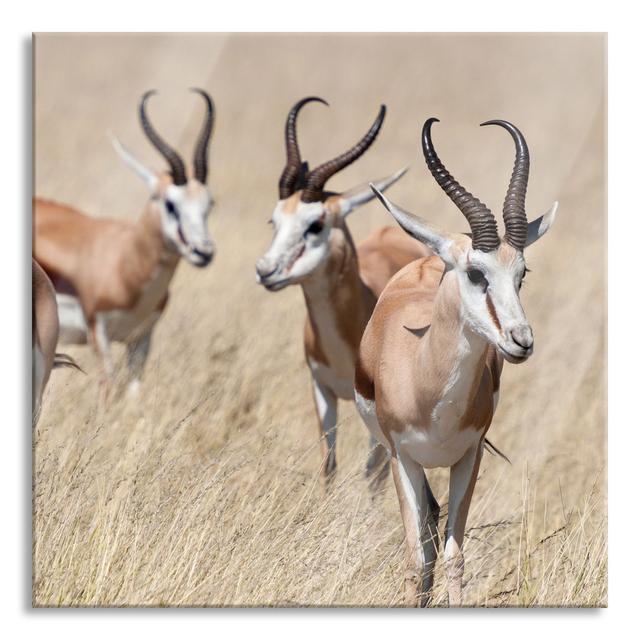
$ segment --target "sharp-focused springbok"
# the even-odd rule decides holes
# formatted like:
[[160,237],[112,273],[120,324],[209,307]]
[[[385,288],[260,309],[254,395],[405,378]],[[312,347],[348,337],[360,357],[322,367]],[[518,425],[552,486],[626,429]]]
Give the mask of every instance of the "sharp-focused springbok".
[[426,605],[429,599],[438,547],[438,505],[425,476],[424,468],[450,467],[448,518],[445,533],[444,559],[450,605],[460,605],[464,562],[462,550],[466,520],[482,454],[484,439],[496,408],[503,361],[522,363],[533,353],[533,335],[518,295],[526,270],[523,250],[546,232],[554,221],[557,202],[547,213],[528,225],[525,213],[525,198],[529,172],[529,152],[524,138],[518,129],[502,119],[485,122],[506,128],[516,143],[516,158],[503,209],[506,234],[500,239],[492,212],[454,179],[439,159],[431,141],[431,125],[438,120],[432,117],[424,125],[422,139],[425,160],[434,178],[469,221],[472,236],[444,232],[391,203],[372,185],[382,203],[406,232],[429,247],[435,255],[415,261],[396,274],[383,291],[362,338],[355,378],[356,401],[360,414],[374,437],[388,448],[404,526],[408,569],[405,581],[407,603]]
[[112,378],[113,367],[110,355],[110,341],[126,342],[130,377],[129,391],[136,392],[149,350],[153,328],[167,302],[169,285],[181,256],[198,268],[211,263],[214,253],[207,226],[207,219],[213,200],[207,185],[208,148],[214,122],[214,108],[210,96],[202,89],[191,89],[203,97],[206,105],[205,120],[195,149],[193,173],[188,175],[182,158],[159,135],[151,125],[146,112],[147,101],[155,92],[150,90],[143,95],[139,105],[139,116],[144,133],[170,166],[170,173],[157,173],[147,168],[114,138],[115,149],[126,163],[147,183],[152,195],[141,217],[135,222],[105,218],[93,218],[64,205],[39,199],[34,202],[34,249],[36,258],[51,278],[58,294],[61,342],[80,344],[90,341],[102,360],[104,379]]
[[51,281],[37,262],[32,259],[32,424],[35,425],[39,417],[44,391],[52,369],[66,366],[78,368],[71,358],[63,354],[56,353],[59,329],[56,295]]
[[[285,127],[287,161],[279,183],[279,199],[270,221],[274,227],[274,237],[269,249],[256,265],[257,281],[271,292],[296,283],[302,286],[307,309],[307,317],[304,332],[304,346],[307,364],[311,372],[315,403],[322,437],[324,461],[323,470],[326,480],[331,477],[336,467],[337,398],[352,400],[354,368],[360,338],[380,293],[391,276],[403,266],[428,252],[424,246],[406,236],[401,230],[388,227],[376,231],[356,249],[345,221],[347,215],[357,207],[371,200],[374,194],[364,185],[340,194],[326,192],[323,187],[330,177],[356,160],[370,147],[380,130],[385,114],[384,105],[370,129],[356,145],[341,155],[309,172],[302,161],[297,141],[296,122],[299,111],[305,104],[314,101],[328,104],[320,98],[308,97],[297,102],[290,111]],[[367,469],[371,475],[386,458],[386,450],[377,446],[370,454]],[[404,174],[404,170],[374,183],[380,191],[385,190]]]

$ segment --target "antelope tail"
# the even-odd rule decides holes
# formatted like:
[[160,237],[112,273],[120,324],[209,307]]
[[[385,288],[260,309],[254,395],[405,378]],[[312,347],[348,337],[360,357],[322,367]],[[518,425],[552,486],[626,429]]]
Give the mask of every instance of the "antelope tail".
[[484,446],[487,451],[492,455],[497,455],[504,460],[509,464],[512,464],[509,458],[503,453],[492,443],[486,438],[484,440]]
[[69,355],[61,353],[55,353],[54,360],[53,369],[66,368],[72,368],[84,373],[84,371]]

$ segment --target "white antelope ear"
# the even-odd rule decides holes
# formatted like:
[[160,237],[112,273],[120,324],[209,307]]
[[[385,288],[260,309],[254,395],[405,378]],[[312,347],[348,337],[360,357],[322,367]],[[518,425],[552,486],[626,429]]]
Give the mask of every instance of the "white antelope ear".
[[370,185],[373,184],[379,192],[383,192],[404,176],[409,167],[405,167],[390,176],[377,180],[372,183],[367,183],[351,189],[341,194],[339,200],[341,211],[341,216],[345,216],[356,208],[372,200],[376,196],[371,190]]
[[525,244],[525,248],[531,245],[546,233],[552,225],[555,220],[556,214],[558,207],[558,202],[556,201],[544,215],[529,223],[528,224],[528,229],[527,238]]
[[116,136],[110,133],[110,137],[115,150],[128,166],[132,168],[147,184],[152,192],[156,187],[158,183],[158,177],[156,173],[147,167],[139,160],[120,142]]
[[422,219],[402,209],[390,201],[376,188],[374,184],[369,184],[372,191],[378,198],[395,219],[405,232],[417,240],[427,245],[448,265],[452,265],[455,261],[450,249],[452,242],[451,235],[426,222]]

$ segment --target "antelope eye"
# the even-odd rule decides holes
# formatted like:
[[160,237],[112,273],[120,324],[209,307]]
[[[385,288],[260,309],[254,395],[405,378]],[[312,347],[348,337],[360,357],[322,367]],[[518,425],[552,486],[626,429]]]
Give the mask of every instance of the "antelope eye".
[[178,213],[176,208],[173,202],[169,200],[165,200],[165,205],[169,214],[176,218],[178,218]]
[[325,224],[321,221],[317,220],[310,224],[304,234],[306,238],[307,234],[312,234],[316,235],[322,232]]
[[484,275],[480,270],[476,269],[469,269],[467,273],[469,280],[475,285],[483,285],[485,288],[489,285]]

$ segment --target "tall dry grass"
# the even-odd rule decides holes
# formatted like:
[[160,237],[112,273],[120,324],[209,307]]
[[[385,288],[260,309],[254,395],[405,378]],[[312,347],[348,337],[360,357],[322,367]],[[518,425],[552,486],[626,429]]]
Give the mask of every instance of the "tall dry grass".
[[[176,420],[163,420],[162,413],[134,408],[84,415],[83,426],[69,441],[48,447],[46,455],[35,456],[34,603],[39,605],[114,606],[294,606],[298,605],[397,606],[402,604],[402,528],[392,484],[372,499],[363,477],[365,435],[354,414],[340,424],[341,470],[335,486],[326,493],[319,472],[318,449],[312,438],[299,438],[291,447],[274,424],[247,430],[216,449],[203,447],[193,429],[194,415],[221,400],[217,394]],[[606,603],[606,517],[602,510],[602,474],[596,474],[574,504],[566,504],[559,476],[557,500],[540,499],[542,481],[523,466],[520,483],[510,484],[506,476],[514,475],[502,460],[486,455],[470,516],[466,539],[465,604],[488,606],[601,606]],[[446,473],[431,473],[436,494],[441,496],[443,523],[446,516]],[[435,605],[446,604],[444,579],[438,570]],[[53,424],[37,431],[36,452],[42,450]],[[495,508],[506,496],[515,499],[510,509]]]
[[[444,160],[467,186],[499,210],[513,160],[511,140],[475,126],[490,117],[508,117],[524,129],[534,157],[527,205],[532,216],[560,199],[558,223],[526,256],[531,269],[521,296],[536,336],[536,354],[524,366],[504,366],[501,402],[489,436],[513,461],[512,465],[486,454],[472,504],[465,545],[464,604],[488,606],[601,606],[607,603],[604,209],[603,40],[598,36],[153,36],[39,36],[36,46],[36,193],[86,208],[89,212],[134,218],[147,195],[110,150],[103,131],[113,129],[144,158],[158,165],[135,120],[135,103],[141,92],[153,86],[164,88],[153,104],[154,123],[180,150],[189,151],[202,117],[182,88],[205,85],[217,101],[219,121],[213,139],[211,177],[217,203],[210,226],[220,253],[209,269],[199,271],[181,264],[173,282],[168,308],[157,328],[139,400],[126,399],[120,379],[109,407],[97,408],[97,362],[86,347],[66,349],[89,374],[61,370],[52,377],[34,436],[34,603],[39,606],[78,605],[338,605],[389,606],[402,605],[402,526],[392,483],[372,501],[363,478],[368,434],[351,404],[340,403],[337,481],[329,493],[321,485],[317,426],[302,351],[303,299],[295,287],[270,295],[254,284],[253,265],[271,239],[267,224],[283,159],[282,126],[287,109],[300,95],[322,94],[333,107],[303,114],[300,138],[311,164],[343,149],[368,125],[382,99],[390,113],[379,141],[365,157],[334,180],[337,190],[389,172],[411,161],[413,169],[393,190],[393,199],[447,229],[463,229],[463,220],[424,171],[419,146],[419,127],[428,114],[442,117],[436,140]],[[348,223],[358,241],[389,219],[374,202],[351,216]],[[446,519],[447,472],[437,469],[428,474]],[[435,604],[444,604],[443,579],[438,565]],[[124,363],[123,348],[114,346],[117,362]],[[459,87],[477,87],[462,99]]]

